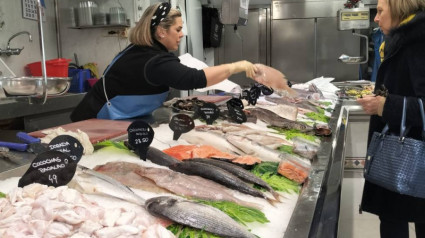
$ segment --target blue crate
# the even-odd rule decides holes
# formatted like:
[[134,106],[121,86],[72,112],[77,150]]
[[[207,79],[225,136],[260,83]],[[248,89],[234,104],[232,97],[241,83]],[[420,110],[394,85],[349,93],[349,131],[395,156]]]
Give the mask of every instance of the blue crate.
[[69,69],[68,72],[68,76],[72,78],[70,86],[69,92],[76,93],[78,93],[87,92],[89,88],[90,88],[87,80],[91,77],[91,73],[89,69]]

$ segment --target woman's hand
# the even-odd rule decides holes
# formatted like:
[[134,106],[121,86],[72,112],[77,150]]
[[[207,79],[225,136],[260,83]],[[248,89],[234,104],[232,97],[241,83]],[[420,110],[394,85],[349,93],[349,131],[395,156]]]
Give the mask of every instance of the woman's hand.
[[237,62],[231,63],[229,68],[230,72],[231,75],[237,73],[244,71],[246,72],[246,76],[253,79],[257,70],[256,66],[250,62],[245,60],[241,61],[239,61]]
[[357,101],[362,107],[365,112],[370,115],[377,115],[382,116],[384,106],[386,98],[381,96],[370,95],[366,95],[361,98],[358,98]]

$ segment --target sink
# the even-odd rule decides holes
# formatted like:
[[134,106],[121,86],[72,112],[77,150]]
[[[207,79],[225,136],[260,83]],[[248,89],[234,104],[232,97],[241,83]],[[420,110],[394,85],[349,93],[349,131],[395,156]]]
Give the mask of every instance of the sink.
[[[0,90],[2,87],[7,96],[34,96],[43,95],[43,85],[44,77],[0,77]],[[72,77],[47,77],[47,87],[46,89],[47,95],[60,95],[65,93],[69,90]]]

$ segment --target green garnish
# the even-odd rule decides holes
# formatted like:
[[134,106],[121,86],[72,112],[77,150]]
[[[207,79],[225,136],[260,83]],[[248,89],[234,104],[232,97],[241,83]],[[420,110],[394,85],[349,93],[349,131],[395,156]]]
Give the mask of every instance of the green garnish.
[[[245,225],[250,222],[258,222],[262,224],[269,222],[264,213],[257,209],[243,206],[237,204],[233,202],[223,201],[216,201],[196,200],[199,202],[216,208],[222,211],[239,223]],[[180,238],[219,238],[219,236],[214,235],[206,231],[193,228],[178,224],[172,224],[166,228],[171,231],[174,235]]]
[[295,137],[301,137],[307,140],[315,142],[319,138],[313,135],[309,135],[299,131],[300,130],[292,129],[289,130],[271,126],[271,127],[268,128],[271,128],[277,131],[278,134],[283,134],[289,140],[290,140]]
[[277,191],[290,192],[294,192],[299,193],[300,189],[300,188],[299,184],[286,178],[283,176],[277,173],[277,171],[279,163],[275,162],[262,162],[254,167],[251,171],[253,173],[257,176],[259,177],[269,184],[273,189]]
[[167,229],[171,231],[176,237],[181,238],[220,238],[220,237],[205,231],[189,227],[184,226],[179,224],[173,224],[167,227]]
[[331,104],[332,106],[332,102],[320,101],[318,101],[318,103],[325,106],[326,107],[330,106]]
[[316,121],[320,121],[323,122],[328,123],[330,119],[331,118],[327,116],[322,113],[309,112],[304,114],[306,115],[304,116],[308,116],[307,117]]
[[264,213],[257,209],[249,207],[239,205],[233,202],[223,201],[208,201],[202,200],[201,203],[214,207],[224,212],[236,221],[241,224],[246,225],[246,223],[254,222],[258,222],[262,224],[270,222],[267,218]]
[[0,193],[0,198],[5,198],[6,196],[7,195],[1,192]]
[[293,154],[293,146],[285,145],[283,145],[277,148],[278,152],[279,151],[285,152],[291,154]]
[[106,140],[105,141],[99,142],[94,145],[95,148],[98,149],[106,147],[114,147],[119,149],[128,150],[129,150],[127,146],[125,145],[123,141],[115,142],[116,141]]

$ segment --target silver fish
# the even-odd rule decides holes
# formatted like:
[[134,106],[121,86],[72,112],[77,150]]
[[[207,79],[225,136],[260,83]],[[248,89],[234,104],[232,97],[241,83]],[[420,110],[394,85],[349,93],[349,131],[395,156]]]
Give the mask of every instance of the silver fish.
[[256,236],[251,233],[244,227],[235,221],[226,214],[216,208],[202,204],[170,197],[156,197],[146,200],[146,207],[149,212],[154,215],[168,218],[172,217],[175,222],[193,227],[210,232],[217,235],[224,237],[247,238],[255,238]]
[[259,158],[263,161],[276,162],[280,162],[281,160],[279,152],[266,147],[254,141],[242,136],[232,135],[227,135],[225,136],[227,140],[227,141],[237,147],[245,153]]
[[300,122],[293,121],[283,118],[279,116],[275,113],[269,110],[261,108],[249,108],[251,109],[247,109],[251,115],[255,116],[258,119],[264,121],[270,125],[273,126],[279,127],[285,129],[296,129],[302,132],[308,132],[313,130],[313,128],[304,123]]
[[145,204],[145,200],[136,194],[128,187],[122,184],[116,180],[110,177],[78,164],[75,175],[69,186],[83,193],[92,194],[100,194],[108,196],[113,197],[139,205],[143,206]]
[[183,163],[174,164],[170,166],[172,170],[190,175],[197,175],[209,179],[233,189],[241,192],[247,194],[257,197],[263,198],[273,205],[274,201],[269,198],[260,191],[250,186],[234,175],[223,169],[216,166],[187,160]]
[[293,137],[292,139],[294,146],[293,148],[293,152],[303,157],[311,160],[312,159],[315,157],[320,147],[320,143],[315,143],[313,142],[300,137]]
[[255,184],[264,188],[272,194],[276,200],[280,201],[279,196],[279,194],[268,184],[263,180],[252,173],[248,171],[237,165],[228,162],[217,160],[212,159],[194,158],[196,159],[191,159],[191,161],[199,162],[201,163],[210,164],[221,168],[235,175],[245,181]]
[[172,157],[160,150],[151,146],[148,149],[147,153],[146,155],[147,159],[156,164],[165,166],[169,167],[168,166],[175,163],[180,163],[180,161]]

